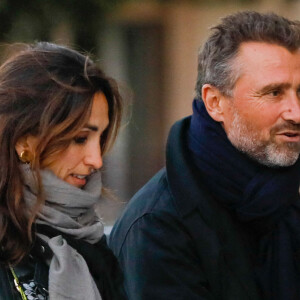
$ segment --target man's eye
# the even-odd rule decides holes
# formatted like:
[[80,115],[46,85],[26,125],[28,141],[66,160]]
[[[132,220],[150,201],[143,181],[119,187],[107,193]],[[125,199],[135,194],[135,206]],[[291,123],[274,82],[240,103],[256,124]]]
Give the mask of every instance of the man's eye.
[[75,143],[78,144],[84,144],[86,142],[87,138],[88,137],[75,137],[74,140]]
[[281,91],[279,90],[273,90],[272,92],[271,90],[269,94],[274,97],[276,97],[280,95],[281,93]]

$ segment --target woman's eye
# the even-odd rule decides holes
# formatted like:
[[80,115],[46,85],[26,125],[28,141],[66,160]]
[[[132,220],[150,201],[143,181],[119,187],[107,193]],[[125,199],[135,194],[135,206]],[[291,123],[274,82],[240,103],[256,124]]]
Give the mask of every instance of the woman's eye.
[[88,137],[75,137],[74,140],[75,143],[78,144],[84,144],[86,142],[87,138]]

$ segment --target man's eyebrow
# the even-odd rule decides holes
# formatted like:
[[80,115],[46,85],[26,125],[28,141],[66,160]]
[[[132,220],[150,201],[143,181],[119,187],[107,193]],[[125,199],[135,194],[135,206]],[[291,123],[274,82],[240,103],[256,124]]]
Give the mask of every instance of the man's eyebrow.
[[263,87],[259,92],[262,94],[263,94],[276,89],[285,89],[290,87],[290,83],[273,83]]

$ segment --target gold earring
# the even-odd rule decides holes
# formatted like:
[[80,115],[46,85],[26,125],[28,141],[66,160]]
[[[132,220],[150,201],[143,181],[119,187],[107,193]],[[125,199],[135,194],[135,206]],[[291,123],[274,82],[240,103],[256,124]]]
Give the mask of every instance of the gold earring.
[[20,153],[19,158],[23,163],[30,163],[32,159],[32,157],[31,153],[27,150],[24,150]]

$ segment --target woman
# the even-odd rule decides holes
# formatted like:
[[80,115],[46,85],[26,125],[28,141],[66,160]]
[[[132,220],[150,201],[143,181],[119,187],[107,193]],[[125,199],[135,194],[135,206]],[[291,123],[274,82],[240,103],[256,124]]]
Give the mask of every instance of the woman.
[[99,200],[101,193],[101,175],[99,171],[102,165],[102,156],[112,144],[119,128],[122,108],[121,98],[114,81],[106,77],[102,71],[88,58],[68,48],[48,43],[37,43],[16,54],[0,67],[0,247],[0,299],[109,299],[123,299],[121,275],[116,260],[106,245],[102,222],[95,213],[94,206]]

